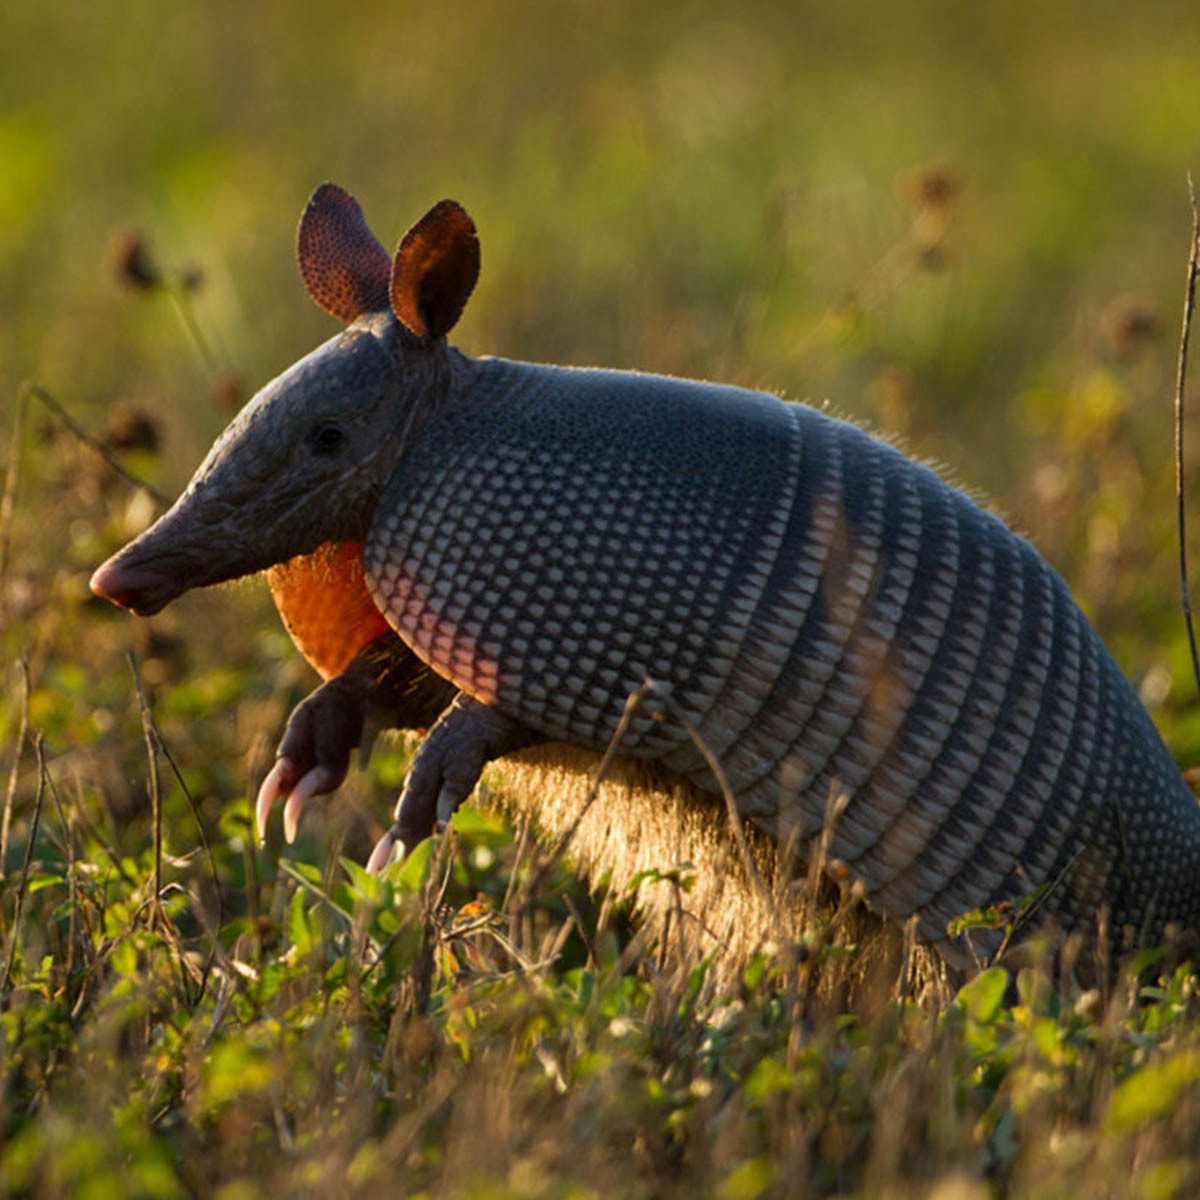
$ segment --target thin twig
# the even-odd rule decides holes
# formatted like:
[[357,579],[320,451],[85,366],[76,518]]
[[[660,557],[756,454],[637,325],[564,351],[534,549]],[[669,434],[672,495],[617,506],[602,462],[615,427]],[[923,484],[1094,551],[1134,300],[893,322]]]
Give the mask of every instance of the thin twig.
[[1088,846],[1082,845],[1040,894],[1036,896],[1026,909],[1018,913],[1007,927],[1000,945],[994,954],[990,956],[987,965],[991,966],[1001,962],[1011,945],[1018,941],[1021,933],[1026,929],[1032,926],[1035,920],[1064,882],[1068,879],[1073,868]]
[[[442,944],[436,916],[446,893],[453,867],[452,845],[455,833],[448,827],[444,835],[439,839],[431,857],[428,876],[423,889],[421,922],[422,928],[421,946],[418,958],[410,973],[413,978],[414,1011],[421,1013],[426,1011],[431,997],[437,948]],[[434,896],[435,879],[440,870],[442,875]]]
[[432,887],[433,872],[431,872],[425,895],[425,917],[431,920],[441,909],[453,874],[455,839],[453,828],[448,826],[435,856],[433,865],[434,869],[442,867],[442,877],[435,897]]
[[74,969],[78,906],[78,887],[75,866],[74,838],[63,804],[52,777],[45,765],[41,763],[41,769],[53,801],[63,833],[66,856],[69,906],[68,951],[64,974],[65,980],[64,990],[69,991],[70,978]]
[[222,929],[224,922],[224,917],[219,874],[214,855],[204,829],[195,801],[169,748],[155,724],[156,740],[159,748],[167,760],[184,795],[197,830],[198,836],[208,864],[215,895],[216,907],[216,929]]
[[519,871],[530,842],[532,823],[528,812],[521,812],[519,831],[505,895],[497,910],[511,915],[510,904],[518,883]]
[[[0,497],[0,584],[6,576],[9,554],[12,522],[14,518],[16,493],[18,484],[22,441],[23,420],[28,401],[30,385],[26,384],[19,389],[17,398],[3,493]],[[0,595],[0,612],[7,608],[7,600]]]
[[188,291],[179,281],[172,281],[167,289],[176,312],[187,333],[191,338],[206,370],[211,377],[216,377],[219,371],[219,365],[197,321],[192,308]]
[[1192,227],[1178,361],[1175,394],[1175,458],[1177,521],[1179,541],[1179,564],[1182,604],[1194,674],[1200,691],[1200,659],[1198,655],[1190,603],[1186,551],[1184,485],[1184,399],[1187,356],[1191,324],[1194,311],[1197,275],[1200,270],[1200,217],[1192,177],[1189,171],[1187,178],[1188,190],[1192,216]]
[[141,681],[133,651],[128,651],[126,657],[132,674],[140,708],[143,731],[149,764],[149,785],[154,827],[153,846],[153,914],[156,926],[162,916],[161,910],[162,870],[162,823],[160,785],[157,758],[158,740],[150,709]]
[[111,469],[134,486],[144,489],[160,506],[167,507],[170,499],[151,484],[125,468],[109,447],[88,433],[75,421],[49,392],[39,384],[28,382],[24,386],[28,394],[40,399],[78,439],[102,457]]
[[46,787],[46,778],[42,736],[39,730],[34,736],[34,746],[39,768],[39,781],[15,904],[12,931],[3,976],[0,980],[0,1011],[4,1007],[8,993],[18,942],[23,905],[27,890],[29,873],[39,826]]
[[0,820],[0,879],[5,875],[12,813],[19,770],[20,760],[23,752],[28,728],[30,687],[28,667],[24,660],[19,660],[17,666],[21,679],[22,699],[17,737],[6,791],[3,814]]

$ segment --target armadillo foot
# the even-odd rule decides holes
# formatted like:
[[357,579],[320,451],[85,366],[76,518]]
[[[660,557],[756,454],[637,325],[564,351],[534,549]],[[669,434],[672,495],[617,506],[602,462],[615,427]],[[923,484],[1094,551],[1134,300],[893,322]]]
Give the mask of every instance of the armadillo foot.
[[485,765],[493,759],[544,740],[543,736],[516,720],[464,694],[460,693],[434,725],[418,750],[394,813],[395,824],[390,832],[409,849],[432,834],[436,825],[443,828],[472,791]]
[[303,805],[313,796],[334,791],[346,776],[353,750],[358,747],[362,754],[368,699],[357,679],[338,675],[309,695],[292,713],[277,752],[277,761],[261,785],[256,804],[256,824],[260,844],[263,840],[272,805],[279,797],[289,797],[284,812],[284,833],[288,843],[294,841]]

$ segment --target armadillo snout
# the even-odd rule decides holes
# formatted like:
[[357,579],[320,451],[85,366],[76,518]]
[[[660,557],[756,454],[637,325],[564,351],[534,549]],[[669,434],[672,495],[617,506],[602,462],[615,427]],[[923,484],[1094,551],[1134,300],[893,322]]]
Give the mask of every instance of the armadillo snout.
[[122,555],[118,554],[99,566],[90,579],[89,586],[91,591],[136,615],[149,616],[159,611],[182,590],[172,578],[151,565],[138,566],[121,562]]

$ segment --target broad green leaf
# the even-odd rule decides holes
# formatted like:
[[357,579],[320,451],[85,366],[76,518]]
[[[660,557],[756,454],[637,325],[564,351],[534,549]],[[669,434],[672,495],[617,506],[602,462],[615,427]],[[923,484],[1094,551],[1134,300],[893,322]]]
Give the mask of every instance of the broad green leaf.
[[1113,1131],[1121,1132],[1165,1114],[1172,1109],[1181,1090],[1200,1080],[1200,1050],[1190,1048],[1160,1062],[1148,1064],[1124,1080],[1113,1092],[1106,1115],[1106,1125]]
[[960,989],[957,999],[965,1006],[969,1019],[983,1025],[990,1025],[995,1021],[1001,1010],[1004,996],[1008,983],[1008,973],[1003,967],[993,967],[983,972]]

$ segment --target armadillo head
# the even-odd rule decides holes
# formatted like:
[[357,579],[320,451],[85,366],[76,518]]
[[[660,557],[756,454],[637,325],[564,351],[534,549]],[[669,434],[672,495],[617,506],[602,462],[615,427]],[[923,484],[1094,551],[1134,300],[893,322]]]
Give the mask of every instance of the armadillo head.
[[478,241],[470,217],[452,200],[435,205],[406,235],[392,261],[371,233],[355,200],[335,185],[325,183],[315,192],[301,220],[298,241],[299,268],[311,296],[325,310],[349,323],[349,328],[307,355],[261,390],[218,438],[179,499],[151,528],[95,570],[91,590],[140,615],[150,615],[190,588],[239,577],[307,552],[328,541],[363,541],[380,491],[418,430],[447,398],[452,372],[444,336],[457,320],[479,272]]

